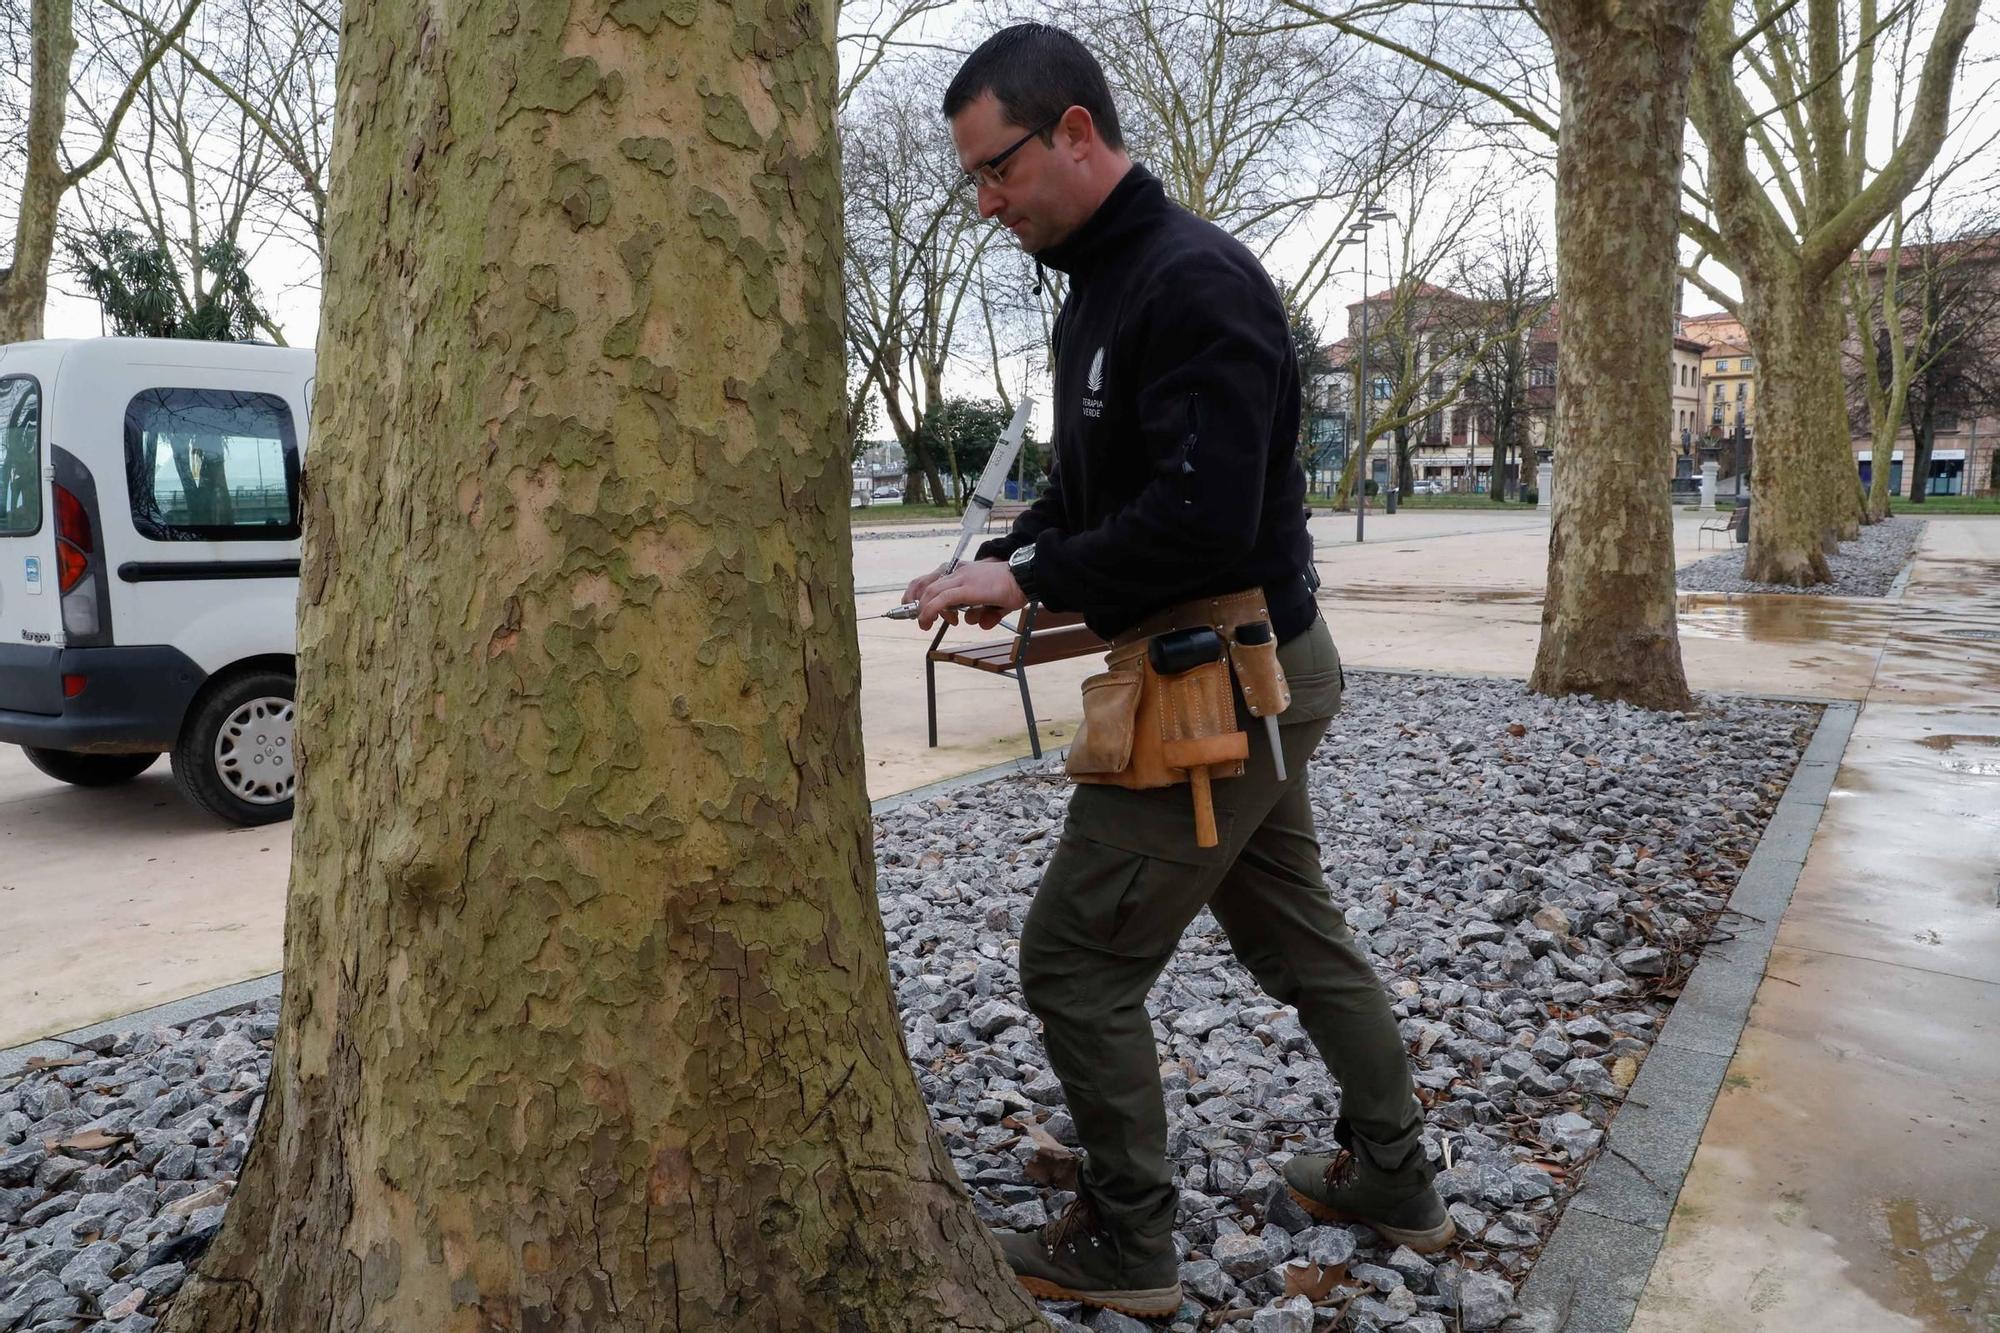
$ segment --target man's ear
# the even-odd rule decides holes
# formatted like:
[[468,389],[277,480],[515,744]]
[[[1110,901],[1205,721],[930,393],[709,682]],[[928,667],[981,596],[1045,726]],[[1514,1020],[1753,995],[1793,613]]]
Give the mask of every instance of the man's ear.
[[1097,140],[1093,116],[1085,108],[1073,104],[1064,113],[1057,128],[1063,144],[1074,160],[1079,160]]

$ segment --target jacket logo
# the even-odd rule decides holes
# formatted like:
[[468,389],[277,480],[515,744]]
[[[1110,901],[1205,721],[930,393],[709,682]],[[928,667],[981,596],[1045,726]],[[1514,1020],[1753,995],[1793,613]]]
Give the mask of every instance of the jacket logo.
[[1102,391],[1104,382],[1103,366],[1105,350],[1101,345],[1095,354],[1086,378],[1087,395],[1080,401],[1083,415],[1090,418],[1102,417],[1104,406],[1103,400],[1096,396]]

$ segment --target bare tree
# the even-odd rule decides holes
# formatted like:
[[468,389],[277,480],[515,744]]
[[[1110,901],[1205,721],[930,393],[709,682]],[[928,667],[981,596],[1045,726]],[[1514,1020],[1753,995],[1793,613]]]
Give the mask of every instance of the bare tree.
[[[111,158],[120,126],[168,47],[186,31],[203,0],[172,0],[153,25],[99,23],[99,11],[83,10],[90,45],[80,44],[76,0],[9,0],[0,10],[7,45],[16,58],[8,63],[6,107],[19,117],[3,136],[7,166],[0,174],[1,205],[15,212],[4,267],[0,269],[0,344],[40,337],[64,196]],[[73,108],[99,104],[110,108],[87,134],[73,132]]]
[[[107,235],[128,229],[144,237],[166,261],[164,272],[178,309],[191,312],[208,304],[218,285],[239,281],[261,245],[252,228],[255,210],[277,159],[262,135],[234,104],[191,67],[180,46],[198,41],[193,31],[163,56],[127,119],[109,167],[77,191],[75,201],[83,225],[73,228],[75,250],[87,250]],[[236,85],[247,85],[252,72],[248,44],[202,41]],[[283,334],[260,305],[252,303],[258,327],[282,344]],[[95,108],[85,107],[82,118],[101,134],[106,128]]]
[[905,78],[863,89],[849,102],[841,120],[847,227],[844,270],[852,403],[871,390],[878,394],[908,464],[905,495],[944,505],[951,498],[925,429],[926,417],[943,404],[946,371],[963,352],[971,334],[969,300],[976,300],[984,257],[997,231],[978,217],[971,197],[960,189],[956,156],[937,108],[932,79]]
[[[1756,581],[1808,585],[1827,580],[1826,548],[1857,530],[1863,507],[1851,457],[1840,363],[1842,279],[1854,251],[1931,170],[1953,126],[1954,87],[1981,0],[1907,0],[1884,11],[1877,0],[1815,0],[1807,5],[1760,6],[1744,25],[1729,0],[1709,0],[1702,22],[1690,99],[1690,119],[1706,148],[1707,194],[1688,186],[1692,206],[1683,229],[1741,279],[1743,299],[1734,305],[1757,353],[1758,423],[1754,468],[1759,508],[1744,573]],[[1870,143],[1876,80],[1883,62],[1898,63],[1920,47],[1925,53],[1894,143]]]
[[[1456,156],[1433,150],[1409,164],[1380,197],[1402,221],[1393,224],[1397,241],[1382,294],[1363,293],[1369,308],[1367,343],[1368,383],[1356,391],[1369,394],[1367,419],[1336,490],[1336,507],[1346,507],[1355,486],[1366,483],[1359,475],[1360,459],[1385,435],[1394,439],[1392,484],[1407,495],[1412,483],[1410,453],[1416,442],[1440,436],[1444,414],[1459,401],[1489,344],[1514,332],[1491,323],[1488,313],[1456,291],[1437,285],[1479,241],[1481,216],[1495,189],[1488,175],[1468,187],[1453,186],[1460,169]],[[1358,352],[1362,321],[1350,313],[1349,332]]]
[[1469,362],[1464,411],[1482,425],[1491,450],[1491,497],[1498,502],[1518,492],[1520,472],[1509,469],[1525,460],[1530,412],[1530,390],[1537,341],[1556,297],[1543,230],[1531,216],[1518,214],[1505,217],[1483,247],[1462,258],[1451,286],[1468,296],[1481,321],[1461,339],[1459,354]]
[[[1683,273],[1743,320],[1757,351],[1759,391],[1758,494],[1765,507],[1753,528],[1748,570],[1759,580],[1811,584],[1827,577],[1823,549],[1859,519],[1860,497],[1846,453],[1839,375],[1839,272],[1854,248],[1923,177],[1952,126],[1953,87],[1980,0],[1905,0],[1885,8],[1876,0],[1753,0],[1739,19],[1737,0],[1706,0],[1688,110],[1707,152],[1686,174],[1681,228],[1700,248]],[[1544,53],[1552,50],[1552,0],[1497,9],[1423,3],[1360,4],[1349,10],[1289,0],[1291,7],[1448,75],[1487,99],[1517,131],[1555,141],[1564,127]],[[1901,24],[1922,34],[1909,48],[1924,52],[1906,123],[1886,153],[1869,145],[1877,63],[1895,59]],[[1701,265],[1710,259],[1728,266],[1744,287],[1742,302],[1708,282]],[[1575,100],[1563,86],[1560,107],[1573,112]]]
[[[313,253],[316,263],[307,282],[317,287],[322,260],[332,137],[333,79],[338,40],[339,0],[208,0],[208,22],[174,43],[167,63],[188,82],[198,78],[210,98],[226,103],[239,127],[231,127],[238,141],[255,141],[255,155],[244,152],[218,169],[242,180],[237,182],[256,206],[256,215],[269,231],[287,236]],[[156,25],[120,0],[102,0],[116,12],[159,36]]]
[[1388,180],[1434,147],[1458,118],[1464,94],[1447,80],[1379,57],[1366,44],[1325,28],[1298,25],[1280,0],[1096,0],[1074,12],[1076,25],[1104,66],[1118,101],[1123,128],[1134,153],[1161,177],[1170,198],[1240,239],[1272,267],[1278,246],[1319,238],[1284,274],[1298,304],[1310,307],[1334,274],[1338,239]]

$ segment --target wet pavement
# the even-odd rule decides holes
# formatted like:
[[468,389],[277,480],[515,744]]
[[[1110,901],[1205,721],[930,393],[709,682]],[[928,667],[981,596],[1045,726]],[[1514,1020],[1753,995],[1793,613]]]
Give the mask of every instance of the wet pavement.
[[1874,605],[1746,598],[1687,608],[1682,633],[1798,646],[1835,643],[1876,656],[1858,720],[1754,1005],[1634,1321],[1633,1333],[1693,1333],[1708,1330],[1984,1330],[2000,1329],[2000,522],[1933,521],[1903,599]]

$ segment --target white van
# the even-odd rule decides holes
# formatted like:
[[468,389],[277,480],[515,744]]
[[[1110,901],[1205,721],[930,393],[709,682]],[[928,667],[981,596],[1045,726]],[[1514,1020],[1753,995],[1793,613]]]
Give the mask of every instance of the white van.
[[295,607],[299,564],[300,477],[314,364],[311,350],[197,341],[102,338],[19,343],[0,347],[0,741],[19,744],[39,770],[66,783],[95,787],[131,780],[169,752],[176,782],[191,800],[223,818],[246,826],[290,818],[294,792]]

